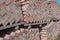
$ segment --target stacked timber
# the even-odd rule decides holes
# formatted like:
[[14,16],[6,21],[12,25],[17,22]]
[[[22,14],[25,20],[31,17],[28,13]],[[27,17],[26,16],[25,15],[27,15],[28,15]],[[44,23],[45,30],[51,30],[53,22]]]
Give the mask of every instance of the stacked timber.
[[20,5],[22,4],[20,2],[22,1],[18,0],[20,1],[16,0],[0,0],[0,24],[3,24],[5,27],[8,23],[12,24],[15,20],[16,24],[18,21],[22,21],[23,20],[22,15],[23,17],[21,7]]
[[[22,6],[24,17],[24,21],[28,23],[31,22],[31,23],[34,22],[50,22],[48,21],[52,20],[52,18],[58,18],[59,20],[59,15],[60,15],[59,11],[60,11],[59,7],[60,7],[55,1],[56,0],[27,0],[29,1],[28,4],[25,0],[25,5]],[[26,3],[27,3],[27,4],[26,5]],[[56,7],[56,8],[55,9],[55,7]],[[56,15],[57,15],[57,16],[56,17]]]

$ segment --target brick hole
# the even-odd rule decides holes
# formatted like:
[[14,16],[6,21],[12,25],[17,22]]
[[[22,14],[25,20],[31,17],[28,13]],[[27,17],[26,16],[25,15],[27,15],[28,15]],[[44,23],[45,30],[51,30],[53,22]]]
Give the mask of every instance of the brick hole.
[[40,26],[38,25],[31,25],[31,28],[38,28]]
[[10,23],[7,23],[7,25],[10,25]]
[[46,3],[49,5],[50,5],[50,3]]
[[4,26],[2,25],[4,24],[0,24],[0,27]]
[[11,24],[15,24],[15,20],[14,22]]
[[28,28],[28,26],[20,25],[19,26],[19,31],[20,29],[21,28]]
[[53,22],[58,22],[60,20],[53,20]]
[[27,23],[32,23],[30,21]]
[[49,21],[52,22],[52,20]]
[[6,33],[7,34],[9,35],[11,32],[15,32],[16,30],[15,31],[14,27],[6,29],[3,30],[0,30],[0,37],[5,37]]
[[44,23],[43,25],[42,23],[42,27],[46,26],[47,24],[48,23]]
[[51,8],[50,6],[49,8]]
[[21,1],[19,0],[15,0],[15,2]]
[[20,19],[19,21],[16,23],[20,23]]

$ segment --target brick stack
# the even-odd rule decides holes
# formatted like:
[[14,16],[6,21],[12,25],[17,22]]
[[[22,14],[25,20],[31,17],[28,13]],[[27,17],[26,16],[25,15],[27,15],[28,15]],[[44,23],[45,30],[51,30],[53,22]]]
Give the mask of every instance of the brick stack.
[[[51,18],[56,18],[60,19],[60,15],[59,11],[60,11],[59,7],[60,7],[55,1],[56,0],[2,0],[4,1],[0,0],[0,24],[7,25],[8,23],[12,24],[13,22],[17,22],[16,23],[20,21],[23,21],[24,19],[24,22],[29,23],[30,22],[31,23],[35,22],[33,23],[38,22],[49,22],[49,21],[53,19]],[[55,7],[56,7],[56,8],[55,9]],[[58,14],[58,15],[57,16],[57,14]]]
[[57,23],[57,30],[56,28],[57,33],[60,33],[60,21],[58,22]]
[[40,40],[39,35],[39,30],[37,28],[33,29],[25,29],[21,28],[23,29],[17,30],[14,32],[9,33],[11,34],[6,34],[4,38],[0,38],[2,40]]
[[59,24],[55,22],[51,22],[51,23],[44,27],[43,26],[41,33],[40,31],[41,39],[42,40],[55,40],[57,38],[59,27],[60,29],[60,27],[56,25]]
[[5,25],[9,23],[12,24],[15,20],[16,24],[18,21],[22,21],[23,19],[22,15],[23,17],[21,7],[20,5],[22,4],[17,0],[0,0],[0,24],[4,24],[2,25],[7,26]]
[[[60,6],[54,1],[56,0],[27,0],[30,2],[26,2],[25,0],[26,4],[22,6],[24,17],[24,21],[28,23],[31,22],[31,23],[34,22],[42,22],[40,21],[46,22],[47,21],[48,23],[51,19],[52,21],[52,18],[56,18],[60,19],[59,16],[60,15],[59,10],[60,12],[59,8]],[[55,7],[56,7],[56,8],[55,9]],[[46,19],[45,20],[45,18],[46,18]]]
[[39,35],[39,29],[37,28],[33,29],[35,28],[30,29],[27,33],[27,40],[40,40]]

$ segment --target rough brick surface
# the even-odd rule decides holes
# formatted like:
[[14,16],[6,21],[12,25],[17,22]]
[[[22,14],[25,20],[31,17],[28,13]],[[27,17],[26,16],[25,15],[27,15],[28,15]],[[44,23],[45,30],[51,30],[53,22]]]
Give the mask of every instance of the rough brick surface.
[[0,24],[6,25],[8,22],[12,24],[14,21],[19,22],[17,21],[22,21],[23,20],[22,9],[21,11],[21,6],[19,6],[21,3],[18,4],[19,1],[17,0],[2,0],[4,1],[0,0]]
[[[39,38],[39,31],[38,28],[35,28],[35,29],[33,28],[33,29],[24,29],[22,32],[21,30],[17,30],[17,31],[11,33],[10,35],[6,35],[3,39],[5,40],[40,40],[40,38]],[[2,39],[2,38],[1,39]]]
[[[59,23],[53,22],[48,25],[42,28],[42,31],[40,32],[41,36],[41,40],[49,40],[56,39],[57,36],[59,32],[58,31],[60,27],[59,28],[59,24],[57,27],[57,24]],[[58,29],[58,30],[57,31],[57,29]]]
[[[59,14],[60,16],[59,10],[60,12],[59,8],[60,6],[53,0],[48,1],[50,0],[29,0],[29,4],[25,4],[22,8],[24,9],[22,10],[26,12],[22,13],[24,14],[24,21],[28,22],[26,21],[31,22],[35,22],[35,21],[37,22],[40,21],[38,22],[43,21],[49,21],[53,19],[51,18],[55,18],[60,19],[59,16],[60,18]],[[55,9],[55,7],[56,7],[56,8]]]
[[27,34],[27,40],[40,40],[39,35],[39,30],[37,29],[30,29]]

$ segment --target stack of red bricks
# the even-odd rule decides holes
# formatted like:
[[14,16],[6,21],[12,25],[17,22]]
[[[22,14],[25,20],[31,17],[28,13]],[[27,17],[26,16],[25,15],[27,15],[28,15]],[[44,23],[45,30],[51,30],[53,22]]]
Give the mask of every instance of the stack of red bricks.
[[28,22],[32,22],[30,23],[35,22],[42,22],[40,21],[47,22],[45,21],[49,22],[52,18],[55,18],[53,17],[60,19],[59,16],[60,15],[59,11],[60,11],[59,7],[60,7],[55,1],[56,0],[44,0],[46,1],[42,0],[27,0],[29,1],[25,1],[25,5],[23,5],[22,10],[23,8],[24,20],[24,21],[28,23]]
[[[55,40],[57,37],[60,31],[60,22],[51,22],[51,23],[44,27],[43,26],[41,33],[40,31],[41,39],[42,40]],[[58,24],[59,24],[59,25],[58,26]]]
[[39,31],[36,27],[35,29],[21,29],[14,32],[11,32],[10,35],[8,34],[4,36],[6,37],[2,38],[0,36],[0,40],[40,40],[39,35]]
[[[27,23],[30,23],[28,22],[32,23],[35,22],[33,23],[38,22],[51,22],[49,21],[53,19],[51,18],[55,18],[53,17],[60,19],[60,8],[59,10],[60,6],[54,1],[56,0],[2,0],[4,1],[0,0],[0,24],[6,25],[6,24],[10,23],[11,24],[15,21],[16,22],[23,21]],[[56,8],[55,9],[55,7],[56,7]]]
[[22,28],[19,30],[14,31],[16,32],[12,32],[9,34],[5,35],[5,37],[3,38],[0,37],[0,40],[55,40],[53,39],[57,38],[57,36],[60,31],[60,22],[50,22],[52,23],[48,24],[44,27],[43,27],[41,31],[39,33],[39,29],[37,28],[30,28],[32,29],[25,28],[27,29]]
[[20,5],[21,5],[20,1],[16,0],[0,0],[0,24],[3,24],[4,26],[8,23],[12,24],[14,21],[17,22],[20,20],[21,22],[23,20],[21,7]]

